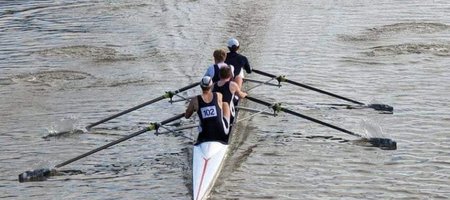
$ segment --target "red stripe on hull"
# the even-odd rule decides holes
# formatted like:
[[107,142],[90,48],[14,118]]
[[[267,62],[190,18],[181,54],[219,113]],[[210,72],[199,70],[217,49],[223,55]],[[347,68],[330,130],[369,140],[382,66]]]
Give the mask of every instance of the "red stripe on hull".
[[202,185],[204,178],[204,174],[205,176],[206,169],[208,162],[209,159],[202,158],[204,159],[204,163],[201,179],[200,184],[198,189],[197,194],[196,200],[198,200],[200,193],[201,187],[202,189]]

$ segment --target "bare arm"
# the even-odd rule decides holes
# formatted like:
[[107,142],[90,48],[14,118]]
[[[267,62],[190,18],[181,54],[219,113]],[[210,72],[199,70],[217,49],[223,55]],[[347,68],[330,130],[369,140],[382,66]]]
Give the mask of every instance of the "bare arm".
[[197,96],[196,96],[192,98],[191,98],[190,102],[185,112],[185,118],[190,118],[194,112],[195,111],[198,109],[198,103]]
[[218,104],[221,109],[223,109],[222,104],[223,101],[222,100],[223,97],[221,93],[217,92],[216,91],[217,96]]
[[231,92],[235,94],[240,98],[245,98],[247,95],[247,93],[242,91],[241,90],[237,83],[236,83],[232,81],[231,83],[230,81],[230,88]]
[[238,88],[241,88],[243,83],[243,78],[239,75],[235,77],[234,76],[233,82],[238,83],[236,84],[240,87]]

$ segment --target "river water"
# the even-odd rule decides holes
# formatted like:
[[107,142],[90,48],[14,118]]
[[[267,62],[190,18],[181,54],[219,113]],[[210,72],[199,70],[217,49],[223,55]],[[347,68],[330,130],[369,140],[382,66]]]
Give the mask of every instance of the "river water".
[[[237,37],[241,44],[241,53],[248,57],[253,67],[366,103],[383,103],[394,107],[394,114],[383,114],[370,109],[346,109],[347,102],[312,91],[285,84],[281,87],[261,86],[250,91],[250,95],[272,102],[281,102],[290,109],[369,137],[386,137],[397,141],[398,150],[390,151],[359,145],[356,137],[298,118],[281,113],[276,117],[244,114],[239,126],[238,135],[222,174],[212,192],[211,199],[450,199],[450,27],[450,2],[437,0],[327,1],[281,0],[267,1],[248,0],[244,1],[138,1],[50,1],[0,1],[0,167],[0,199],[191,199],[190,151],[195,131],[155,136],[150,132],[60,168],[67,172],[40,182],[18,183],[17,175],[27,170],[50,167],[145,127],[149,122],[162,120],[184,111],[185,103],[158,102],[98,126],[88,133],[83,128],[88,124],[198,81],[212,60],[212,52],[218,48],[224,48],[227,38]],[[53,133],[72,129],[84,130],[62,135]],[[266,77],[251,73],[249,78],[266,81]],[[188,97],[200,91],[195,89],[181,94]],[[266,109],[254,103],[246,102],[247,107]]]

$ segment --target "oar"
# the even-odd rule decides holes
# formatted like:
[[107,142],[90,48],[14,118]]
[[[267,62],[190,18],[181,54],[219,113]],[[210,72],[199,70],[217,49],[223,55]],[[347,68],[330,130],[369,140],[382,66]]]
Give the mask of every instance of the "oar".
[[[184,113],[182,113],[168,119],[164,120],[159,123],[151,123],[150,126],[129,135],[116,140],[97,148],[78,156],[56,165],[55,168],[59,168],[78,160],[85,157],[112,146],[122,142],[139,135],[148,131],[157,130],[159,126],[163,125],[184,117]],[[52,174],[52,170],[48,168],[41,169],[37,169],[32,171],[27,171],[18,175],[19,182],[34,181],[39,181],[44,180]]]
[[[245,97],[251,101],[270,107],[276,112],[282,111],[293,115],[296,116],[309,120],[322,125],[335,129],[348,134],[359,137],[364,137],[361,135],[342,128],[336,126],[319,120],[302,114],[288,109],[283,107],[278,103],[279,104],[272,104],[268,102],[249,96]],[[396,142],[390,139],[386,138],[368,138],[368,142],[377,147],[388,150],[394,150],[398,147],[396,147]]]
[[115,118],[141,108],[148,105],[155,103],[159,101],[167,98],[171,98],[175,95],[179,93],[187,90],[197,86],[200,84],[198,83],[194,83],[187,86],[174,91],[170,91],[161,96],[141,104],[134,107],[121,112],[91,124],[87,126],[86,125],[86,130],[91,130],[89,129],[100,124],[108,121]]
[[298,86],[318,92],[324,94],[338,98],[358,105],[374,109],[375,110],[393,112],[393,107],[385,104],[371,104],[367,105],[361,102],[341,96],[336,94],[319,89],[311,86],[293,81],[288,79],[283,76],[278,76],[262,71],[254,69],[251,71],[254,72],[258,74],[272,78],[276,78],[279,82],[285,82]]

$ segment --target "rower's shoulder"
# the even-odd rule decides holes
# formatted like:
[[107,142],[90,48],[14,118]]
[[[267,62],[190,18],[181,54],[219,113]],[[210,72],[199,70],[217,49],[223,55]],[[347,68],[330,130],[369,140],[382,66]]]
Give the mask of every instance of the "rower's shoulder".
[[238,84],[234,81],[229,81],[230,88],[231,87],[239,87]]
[[240,58],[244,58],[246,59],[248,58],[244,55],[237,52],[233,55]]
[[237,53],[233,56],[232,60],[233,58],[235,61],[242,62],[248,62],[248,61],[247,57],[241,54]]
[[247,61],[248,60],[247,57],[241,54],[239,54],[239,57],[244,60]]

